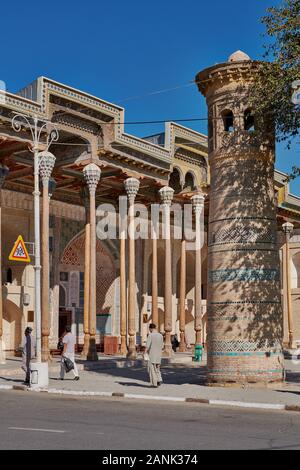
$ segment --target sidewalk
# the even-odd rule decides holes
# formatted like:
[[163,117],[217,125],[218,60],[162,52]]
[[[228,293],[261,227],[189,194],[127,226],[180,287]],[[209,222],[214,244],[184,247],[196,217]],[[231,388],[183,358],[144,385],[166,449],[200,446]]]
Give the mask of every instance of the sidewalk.
[[[67,374],[64,381],[59,380],[59,359],[56,359],[49,369],[49,382],[48,393],[55,393],[82,395],[117,396],[128,398],[132,398],[179,401],[198,401],[213,404],[222,404],[238,406],[245,406],[263,408],[284,409],[291,406],[300,411],[300,364],[295,363],[290,360],[286,360],[286,382],[282,385],[274,385],[266,387],[210,387],[205,385],[206,370],[205,363],[192,363],[191,355],[176,354],[172,364],[165,360],[162,367],[163,385],[157,388],[150,387],[146,365],[141,359],[134,361],[128,361],[121,357],[114,357],[100,356],[99,361],[94,363],[78,360],[80,375],[80,381],[72,381],[73,376]],[[22,386],[24,373],[18,369],[21,373],[16,374],[16,364],[20,363],[17,357],[12,360],[8,360],[6,366],[0,366],[0,388],[10,388],[18,386]],[[214,403],[215,399],[220,402]]]

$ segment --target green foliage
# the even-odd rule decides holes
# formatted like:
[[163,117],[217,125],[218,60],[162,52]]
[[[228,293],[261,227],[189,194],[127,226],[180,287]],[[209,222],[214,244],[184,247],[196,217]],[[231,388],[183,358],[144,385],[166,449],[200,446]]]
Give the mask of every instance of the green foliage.
[[300,79],[300,0],[284,0],[282,5],[278,7],[272,7],[268,9],[268,15],[262,18],[262,22],[266,25],[266,35],[272,40],[265,47],[264,59],[267,61],[259,64],[259,73],[256,77],[252,90],[252,104],[259,125],[258,128],[263,128],[263,122],[272,120],[275,125],[276,137],[278,141],[286,140],[289,148],[292,139],[300,135],[300,106],[292,103],[292,97],[293,91],[292,86],[293,82]]

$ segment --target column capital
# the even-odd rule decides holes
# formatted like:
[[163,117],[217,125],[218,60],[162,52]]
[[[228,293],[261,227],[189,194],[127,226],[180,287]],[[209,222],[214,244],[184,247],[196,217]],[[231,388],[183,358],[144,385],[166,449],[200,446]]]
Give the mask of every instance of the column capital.
[[101,176],[101,171],[99,167],[95,164],[94,163],[90,163],[84,167],[83,172],[84,179],[88,187],[90,194],[95,193]]
[[43,151],[38,154],[39,158],[39,173],[43,183],[44,186],[48,185],[48,182],[53,170],[55,164],[56,158],[52,153],[47,151]]
[[285,234],[288,240],[290,238],[294,228],[294,225],[292,224],[293,223],[287,222],[283,224],[282,225],[282,229]]
[[199,213],[203,209],[205,198],[203,194],[197,194],[193,196],[192,195],[191,200],[194,213]]
[[159,194],[161,199],[162,204],[169,206],[171,205],[173,199],[174,191],[171,187],[167,186],[165,186],[159,190]]
[[124,186],[130,203],[133,203],[138,192],[140,184],[139,180],[135,178],[131,177],[129,178],[127,178],[124,182]]

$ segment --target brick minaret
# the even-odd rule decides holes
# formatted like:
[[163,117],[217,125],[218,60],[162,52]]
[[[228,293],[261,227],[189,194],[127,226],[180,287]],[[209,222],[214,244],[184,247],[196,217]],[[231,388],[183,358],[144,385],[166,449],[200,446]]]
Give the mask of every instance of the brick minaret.
[[257,383],[281,381],[283,377],[282,336],[282,314],[280,292],[280,276],[279,255],[276,243],[276,214],[274,202],[274,134],[272,125],[265,123],[263,132],[258,134],[253,111],[250,105],[249,92],[253,77],[258,71],[258,62],[253,61],[239,50],[229,58],[228,62],[211,67],[199,73],[196,78],[199,89],[206,98],[208,107],[209,125],[208,136],[211,179],[208,254],[208,297],[207,301],[208,317],[207,339],[208,347],[208,382],[212,384]]

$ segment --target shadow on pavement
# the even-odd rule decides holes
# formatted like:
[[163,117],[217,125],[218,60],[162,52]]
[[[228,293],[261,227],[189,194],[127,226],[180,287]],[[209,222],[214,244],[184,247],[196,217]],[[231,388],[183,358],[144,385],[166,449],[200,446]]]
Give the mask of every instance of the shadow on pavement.
[[12,382],[16,383],[16,382],[20,383],[24,383],[24,379],[17,379],[9,377],[4,377],[0,376],[0,380],[2,380],[8,382]]
[[[164,383],[169,385],[174,384],[180,385],[183,384],[198,384],[204,385],[206,380],[206,367],[202,366],[198,368],[193,368],[181,366],[179,367],[175,367],[171,365],[162,365],[161,370]],[[124,361],[124,367],[117,367],[117,361],[111,360],[112,367],[101,368],[101,364],[96,368],[85,365],[85,371],[89,371],[100,376],[103,375],[107,375],[113,377],[120,377],[125,379],[129,379],[141,381],[149,383],[149,378],[146,365],[141,364],[130,367],[129,364]]]

